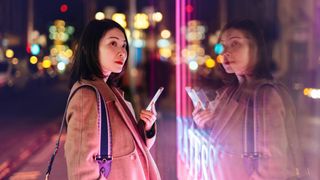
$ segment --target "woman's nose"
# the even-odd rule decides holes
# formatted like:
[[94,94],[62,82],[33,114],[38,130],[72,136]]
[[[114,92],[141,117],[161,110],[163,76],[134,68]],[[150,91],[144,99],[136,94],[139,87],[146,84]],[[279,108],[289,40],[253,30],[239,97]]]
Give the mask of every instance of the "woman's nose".
[[125,50],[121,50],[119,53],[119,56],[123,58],[126,56],[126,51]]
[[224,51],[222,54],[223,57],[230,57],[230,55],[231,55],[229,51],[225,50]]

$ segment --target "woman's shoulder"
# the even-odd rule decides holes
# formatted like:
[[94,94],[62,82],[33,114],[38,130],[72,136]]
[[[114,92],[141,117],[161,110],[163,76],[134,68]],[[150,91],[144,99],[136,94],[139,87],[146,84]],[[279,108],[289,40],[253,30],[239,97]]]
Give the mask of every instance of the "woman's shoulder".
[[256,85],[255,90],[255,96],[259,99],[264,98],[262,99],[266,99],[270,102],[277,101],[275,102],[280,102],[286,105],[291,106],[293,102],[291,96],[289,95],[289,91],[287,87],[281,82],[276,80],[267,80],[260,82]]

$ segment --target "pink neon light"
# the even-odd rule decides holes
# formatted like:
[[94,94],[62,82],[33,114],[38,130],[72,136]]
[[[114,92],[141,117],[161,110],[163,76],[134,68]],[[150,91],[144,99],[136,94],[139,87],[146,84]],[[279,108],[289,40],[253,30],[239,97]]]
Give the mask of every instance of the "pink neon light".
[[181,0],[176,0],[176,33],[175,31],[176,35],[176,115],[177,117],[181,117],[181,110],[182,106],[181,99],[181,86],[180,82],[181,76],[181,58],[180,54],[181,50],[181,46],[180,42],[181,42],[180,36],[181,28],[180,24],[181,24],[180,18],[181,10]]
[[[186,93],[182,90],[186,87],[186,83],[187,79],[186,80],[187,73],[185,61],[181,63],[182,67],[182,87],[181,91],[183,91],[181,99],[182,99],[182,116],[185,117],[186,117],[187,113],[187,106],[186,104],[187,100]],[[185,28],[183,29],[185,30],[181,32],[181,38],[182,36],[181,43],[181,49],[185,49],[186,47],[186,39],[185,41],[186,33],[186,0],[182,0],[181,8],[182,6],[181,12],[182,12],[181,16],[182,18],[181,23],[181,27]],[[185,60],[183,59],[182,59],[183,61]]]

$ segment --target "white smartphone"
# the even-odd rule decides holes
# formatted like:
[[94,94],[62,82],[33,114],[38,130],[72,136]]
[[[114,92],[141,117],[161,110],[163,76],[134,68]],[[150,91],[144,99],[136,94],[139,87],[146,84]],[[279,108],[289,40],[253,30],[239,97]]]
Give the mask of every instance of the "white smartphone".
[[157,91],[155,95],[153,97],[146,109],[146,110],[150,111],[151,109],[152,102],[153,103],[155,103],[161,94],[164,89],[164,87],[160,87]]
[[192,102],[194,106],[195,108],[199,102],[200,104],[202,109],[205,110],[208,103],[209,102],[208,99],[203,91],[204,90],[197,91],[192,88],[187,86],[186,88],[185,86],[185,89],[188,95],[192,101]]

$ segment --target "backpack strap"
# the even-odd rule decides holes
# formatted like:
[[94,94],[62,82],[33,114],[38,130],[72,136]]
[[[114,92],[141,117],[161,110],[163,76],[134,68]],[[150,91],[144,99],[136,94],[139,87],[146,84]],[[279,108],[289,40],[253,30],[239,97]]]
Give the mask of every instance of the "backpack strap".
[[[46,174],[46,180],[48,180],[52,169],[52,167],[54,160],[59,148],[62,132],[66,123],[66,121],[67,109],[70,102],[76,91],[83,87],[90,87],[94,89],[95,90],[98,104],[98,126],[100,137],[100,154],[95,157],[95,160],[99,163],[100,177],[102,173],[105,177],[107,177],[111,169],[112,154],[111,131],[111,127],[109,115],[107,109],[105,102],[100,94],[98,90],[95,86],[88,84],[84,84],[76,87],[72,89],[69,95],[65,109],[62,122],[61,123],[59,133],[54,150],[49,162]],[[102,104],[103,101],[103,106]]]
[[243,152],[244,161],[248,174],[252,174],[258,167],[258,159],[262,157],[263,156],[261,152],[259,152],[258,147],[258,133],[260,130],[258,118],[258,110],[257,112],[258,104],[258,92],[260,88],[264,86],[268,86],[268,85],[273,87],[273,85],[269,83],[259,85],[254,91],[252,96],[248,100],[244,126],[244,136],[243,134],[244,142],[244,154]]

